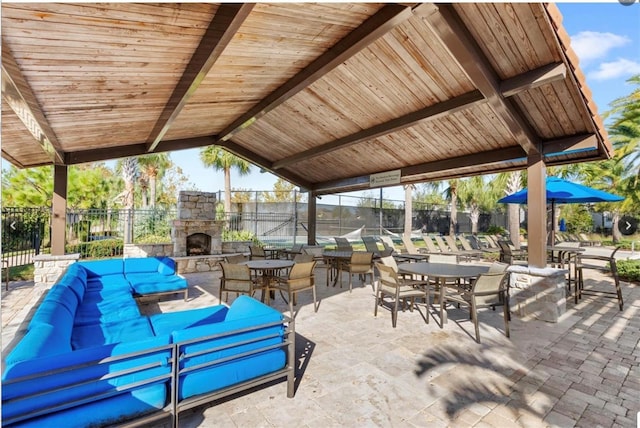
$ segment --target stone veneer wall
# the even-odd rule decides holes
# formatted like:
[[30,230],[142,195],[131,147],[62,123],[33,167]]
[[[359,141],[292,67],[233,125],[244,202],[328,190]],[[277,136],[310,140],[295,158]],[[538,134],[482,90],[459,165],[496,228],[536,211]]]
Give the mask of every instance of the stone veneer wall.
[[217,198],[215,193],[194,191],[180,191],[178,201],[178,213],[177,220],[174,220],[171,235],[174,246],[173,250],[173,254],[178,257],[187,255],[186,237],[195,233],[203,233],[211,236],[211,254],[222,254],[222,241],[221,237],[222,231],[223,221],[216,220],[216,210],[215,210]]
[[202,272],[206,272],[219,271],[220,269],[219,263],[224,260],[226,256],[232,254],[226,254],[224,255],[206,255],[200,256],[178,257],[174,257],[177,267],[178,274]]
[[124,244],[123,253],[123,258],[148,257],[153,257],[172,256],[174,247],[173,243],[169,242],[169,243],[138,244]]
[[513,265],[508,268],[510,275],[510,306],[511,312],[522,318],[533,318],[550,322],[558,322],[559,317],[566,312],[566,283],[565,276],[567,271],[562,269],[546,268],[536,268],[527,266]]
[[60,277],[70,265],[78,261],[80,257],[80,254],[53,255],[45,254],[41,254],[34,257],[34,283],[35,287],[50,288]]

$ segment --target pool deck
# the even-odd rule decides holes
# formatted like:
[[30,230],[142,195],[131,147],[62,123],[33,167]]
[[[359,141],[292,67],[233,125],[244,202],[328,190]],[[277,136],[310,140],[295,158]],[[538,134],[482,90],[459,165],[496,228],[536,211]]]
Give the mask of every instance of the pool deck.
[[[567,311],[558,323],[511,318],[511,338],[504,337],[501,311],[483,310],[480,315],[482,345],[475,342],[473,327],[465,310],[449,309],[449,322],[440,328],[437,307],[429,307],[429,324],[424,323],[425,305],[418,311],[399,313],[397,328],[392,328],[390,312],[383,307],[374,318],[374,296],[371,284],[363,285],[354,277],[354,292],[349,293],[346,273],[343,288],[325,286],[324,269],[317,269],[317,287],[320,304],[317,314],[313,312],[310,292],[299,294],[295,317],[297,364],[295,398],[286,398],[286,384],[281,382],[238,397],[184,412],[180,416],[180,427],[389,427],[404,426],[427,427],[575,427],[636,427],[640,403],[640,286],[623,282],[624,310],[620,312],[616,300],[586,295],[576,306],[572,298],[567,300]],[[2,290],[2,341],[3,357],[21,335],[43,294],[29,282],[11,282],[9,291]],[[218,304],[219,272],[186,274],[189,284],[189,299],[186,303],[179,296],[141,302],[142,313],[156,313]],[[595,271],[587,271],[587,283],[613,289],[611,278]],[[278,295],[272,305],[283,312],[289,309]],[[170,426],[168,418],[151,426],[157,428]]]

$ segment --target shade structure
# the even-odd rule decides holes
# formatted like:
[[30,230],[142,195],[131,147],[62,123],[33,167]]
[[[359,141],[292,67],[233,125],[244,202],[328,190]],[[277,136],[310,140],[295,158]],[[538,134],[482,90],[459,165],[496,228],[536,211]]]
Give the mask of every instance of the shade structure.
[[[552,225],[555,225],[555,204],[583,203],[610,202],[623,201],[623,197],[569,181],[556,177],[547,177],[546,182],[546,202],[551,204],[552,220]],[[520,191],[502,198],[497,202],[502,203],[526,204],[528,197],[528,189],[524,189]],[[551,243],[555,243],[555,226],[553,226],[551,232]]]

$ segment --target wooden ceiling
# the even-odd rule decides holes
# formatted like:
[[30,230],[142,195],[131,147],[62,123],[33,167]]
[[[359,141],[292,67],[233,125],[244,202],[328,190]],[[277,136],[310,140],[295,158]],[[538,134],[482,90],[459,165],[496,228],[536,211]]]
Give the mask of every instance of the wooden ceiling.
[[371,174],[399,170],[402,184],[526,168],[528,158],[543,155],[547,166],[610,158],[613,151],[561,22],[561,16],[554,4],[526,3],[393,4],[353,3],[259,3],[255,4],[147,3],[2,3],[2,157],[22,169],[52,163],[66,165],[216,144],[316,194],[369,188]]

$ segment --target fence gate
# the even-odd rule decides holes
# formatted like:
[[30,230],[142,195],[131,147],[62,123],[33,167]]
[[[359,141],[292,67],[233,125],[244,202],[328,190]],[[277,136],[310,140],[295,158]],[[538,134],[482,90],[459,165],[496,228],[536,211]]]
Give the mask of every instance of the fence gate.
[[5,263],[10,267],[26,265],[33,263],[33,257],[38,254],[45,248],[50,248],[50,213],[48,209],[42,208],[26,208],[4,207],[2,211],[1,225],[2,229],[1,245],[3,265]]

